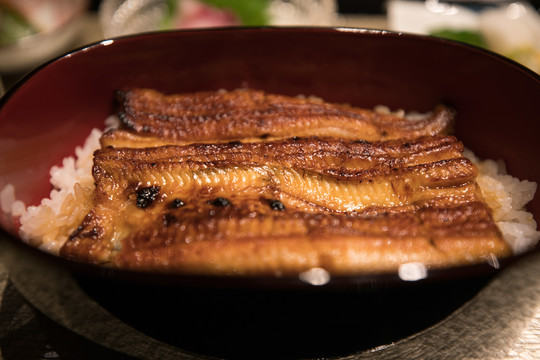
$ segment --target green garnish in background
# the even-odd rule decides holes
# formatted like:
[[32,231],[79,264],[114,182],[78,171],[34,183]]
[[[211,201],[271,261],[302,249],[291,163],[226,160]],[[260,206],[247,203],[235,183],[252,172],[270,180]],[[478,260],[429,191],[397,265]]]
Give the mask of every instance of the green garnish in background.
[[255,26],[266,25],[268,22],[267,10],[268,4],[268,0],[203,0],[203,2],[221,9],[228,9],[234,12],[239,18],[243,25],[250,26]]
[[[258,26],[267,25],[269,22],[267,11],[269,0],[199,0],[203,3],[222,9],[227,9],[233,12],[239,19],[243,26]],[[179,0],[166,0],[168,11],[164,19],[163,24],[164,28],[169,28],[178,8]]]
[[0,4],[0,46],[3,46],[15,43],[18,40],[24,37],[37,33],[37,31],[25,18],[25,17],[10,6]]
[[485,39],[481,33],[476,31],[464,30],[441,29],[439,30],[431,31],[430,35],[447,39],[452,40],[458,41],[466,43],[485,48],[488,48],[488,45]]

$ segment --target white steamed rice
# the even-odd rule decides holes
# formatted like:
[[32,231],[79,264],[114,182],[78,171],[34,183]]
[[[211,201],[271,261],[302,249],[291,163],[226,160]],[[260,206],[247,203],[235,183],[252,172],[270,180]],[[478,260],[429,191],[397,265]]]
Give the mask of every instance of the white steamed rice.
[[465,150],[464,156],[467,157],[478,166],[479,174],[477,178],[477,182],[487,203],[493,211],[493,217],[504,238],[516,254],[522,253],[535,245],[540,238],[540,233],[537,229],[537,225],[531,213],[527,212],[525,208],[526,204],[532,200],[536,191],[537,183],[526,180],[520,180],[506,173],[506,168],[504,162],[491,160],[480,160],[469,150]]
[[[10,217],[16,218],[20,217],[19,235],[22,239],[51,253],[58,254],[61,247],[67,239],[70,233],[74,231],[91,208],[91,195],[94,188],[94,180],[92,175],[93,153],[100,147],[99,140],[103,132],[98,129],[93,129],[82,147],[76,147],[75,152],[75,157],[71,156],[63,159],[61,166],[53,166],[50,170],[50,182],[54,188],[51,192],[49,198],[44,198],[39,205],[26,207],[24,203],[16,199],[13,185],[9,184],[0,192],[0,198],[1,210]],[[117,116],[111,116],[104,121],[107,129],[117,127],[119,123]]]

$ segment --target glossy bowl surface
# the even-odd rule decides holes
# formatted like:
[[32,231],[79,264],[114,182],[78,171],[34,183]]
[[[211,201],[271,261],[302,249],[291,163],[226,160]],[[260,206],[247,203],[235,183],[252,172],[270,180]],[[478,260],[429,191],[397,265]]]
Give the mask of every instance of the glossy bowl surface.
[[[221,29],[151,33],[102,41],[65,55],[38,68],[8,92],[0,101],[0,190],[7,184],[14,184],[16,196],[27,204],[36,204],[49,194],[48,170],[66,156],[73,155],[75,147],[81,144],[94,127],[103,128],[105,119],[115,111],[115,91],[128,87],[150,87],[169,93],[247,87],[289,95],[316,95],[328,101],[371,107],[381,104],[397,109],[428,111],[441,101],[457,110],[456,135],[481,158],[505,159],[509,174],[540,183],[540,170],[536,157],[540,153],[538,100],[540,96],[539,76],[516,63],[481,49],[441,39],[383,31],[341,28],[230,28]],[[10,228],[10,221],[4,215],[1,219],[4,241],[17,244],[20,256],[39,256],[54,264],[78,273],[104,278],[186,285],[299,288],[309,286],[296,277],[259,277],[231,278],[164,275],[106,269],[91,265],[78,264],[39,252],[20,242]],[[396,275],[376,275],[333,278],[326,286],[371,286],[375,283],[397,284],[400,280]],[[488,265],[429,272],[427,281],[467,277],[495,270]],[[540,215],[540,201],[537,195],[529,207],[537,220]]]

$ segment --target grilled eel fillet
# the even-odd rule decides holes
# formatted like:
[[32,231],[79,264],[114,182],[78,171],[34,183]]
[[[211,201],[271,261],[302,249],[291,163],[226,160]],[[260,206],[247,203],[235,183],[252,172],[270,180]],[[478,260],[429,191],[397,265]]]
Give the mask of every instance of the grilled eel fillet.
[[238,142],[163,146],[143,149],[105,147],[95,153],[93,173],[96,185],[92,209],[61,249],[61,255],[72,259],[127,268],[186,273],[232,275],[265,274],[293,274],[314,267],[322,267],[334,274],[353,274],[396,270],[403,263],[419,261],[431,268],[469,264],[509,255],[511,251],[496,226],[476,184],[477,168],[462,156],[463,146],[454,136],[435,135],[415,138],[373,142],[311,137],[247,143]]
[[102,136],[102,146],[131,147],[144,147],[195,142],[207,142],[245,140],[253,141],[274,140],[296,136],[300,137],[319,136],[375,141],[417,137],[445,133],[451,128],[454,116],[453,111],[443,105],[438,106],[430,113],[413,121],[392,113],[383,113],[371,110],[342,105],[328,103],[315,98],[305,98],[268,94],[261,91],[243,89],[231,91],[201,92],[190,94],[165,95],[154,90],[146,89],[133,89],[117,92],[121,108],[118,114],[124,129],[110,131]]

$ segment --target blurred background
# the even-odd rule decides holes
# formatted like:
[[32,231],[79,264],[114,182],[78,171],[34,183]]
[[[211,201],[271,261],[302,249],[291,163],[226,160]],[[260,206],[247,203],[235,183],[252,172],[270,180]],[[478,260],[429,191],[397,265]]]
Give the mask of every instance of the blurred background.
[[11,87],[27,72],[52,58],[79,47],[108,38],[142,32],[175,29],[186,29],[231,26],[336,26],[394,30],[442,37],[464,42],[489,49],[521,63],[536,72],[540,72],[540,1],[500,1],[384,0],[0,0],[0,94]]

